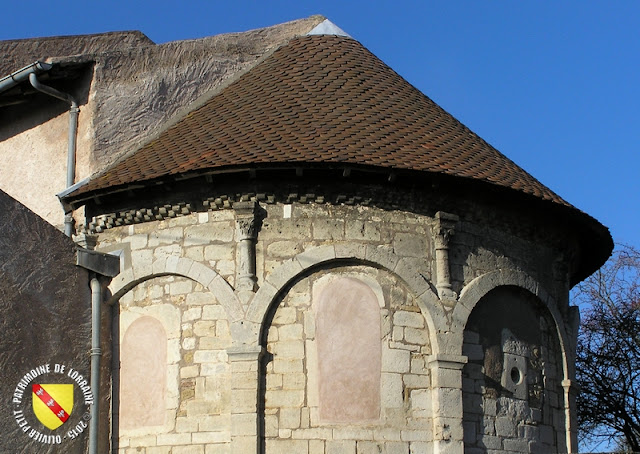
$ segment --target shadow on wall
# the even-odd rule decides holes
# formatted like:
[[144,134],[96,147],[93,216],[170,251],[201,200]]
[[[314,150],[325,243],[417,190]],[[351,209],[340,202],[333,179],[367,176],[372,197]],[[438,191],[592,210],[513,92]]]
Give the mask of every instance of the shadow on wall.
[[543,304],[533,295],[525,290],[515,287],[502,287],[493,290],[483,297],[471,313],[465,331],[463,352],[469,360],[463,371],[463,394],[465,439],[465,447],[473,448],[475,453],[490,450],[514,450],[518,452],[530,452],[531,445],[536,445],[537,452],[557,452],[563,444],[565,428],[564,411],[564,393],[561,385],[562,373],[560,344],[551,318]]

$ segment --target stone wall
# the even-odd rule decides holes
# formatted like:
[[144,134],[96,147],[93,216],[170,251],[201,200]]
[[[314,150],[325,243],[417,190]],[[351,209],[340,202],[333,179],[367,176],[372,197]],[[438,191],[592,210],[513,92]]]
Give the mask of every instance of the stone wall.
[[[556,272],[539,272],[539,264],[552,259],[551,249],[533,244],[528,239],[493,228],[486,244],[481,243],[485,228],[464,217],[452,223],[453,234],[443,243],[441,218],[397,210],[323,203],[261,203],[251,228],[240,219],[247,214],[231,207],[196,213],[190,210],[157,221],[127,220],[131,225],[102,225],[98,250],[120,252],[123,271],[112,283],[113,303],[119,306],[120,352],[124,354],[128,329],[135,329],[134,321],[150,317],[159,321],[167,341],[157,334],[158,344],[166,343],[164,419],[152,423],[125,424],[132,393],[123,382],[135,383],[128,374],[144,379],[146,372],[135,371],[135,362],[120,374],[119,396],[119,448],[121,453],[207,453],[250,452],[359,453],[456,452],[482,448],[484,429],[472,413],[496,419],[499,407],[516,408],[507,402],[474,405],[483,399],[482,368],[476,367],[480,346],[472,328],[464,332],[467,320],[482,297],[498,286],[519,286],[550,312],[549,323],[560,323],[557,331],[567,337],[568,324],[555,306],[556,297],[543,291],[548,284],[555,291]],[[535,430],[533,422],[516,431],[512,442],[534,446],[562,450],[566,414],[548,410],[558,430],[549,441],[547,421]],[[365,403],[342,414],[325,389],[355,393],[360,388],[371,388],[362,394]],[[343,301],[328,312],[344,309],[344,318],[353,320],[354,331],[363,333],[350,343],[362,347],[350,349],[343,339],[351,334],[339,318],[325,317],[322,307],[337,299]],[[556,394],[560,378],[542,392],[553,410],[562,408],[564,394]],[[318,323],[333,325],[340,339],[319,340]],[[567,374],[560,363],[546,363],[545,375],[563,378]],[[446,262],[450,265],[451,291],[440,290]],[[247,257],[255,257],[255,287],[247,273]],[[544,347],[558,355],[559,340]],[[516,255],[509,255],[508,244],[517,244]],[[353,368],[325,366],[353,362]],[[471,361],[463,373],[465,353]],[[371,365],[357,355],[361,349]],[[247,231],[255,227],[255,240]],[[545,286],[530,277],[543,278]],[[332,287],[345,290],[331,294]]]

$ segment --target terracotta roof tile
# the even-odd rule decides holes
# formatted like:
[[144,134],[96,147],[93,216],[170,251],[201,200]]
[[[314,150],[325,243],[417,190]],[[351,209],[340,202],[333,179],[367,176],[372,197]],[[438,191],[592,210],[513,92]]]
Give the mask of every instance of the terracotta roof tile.
[[244,75],[131,155],[121,160],[74,191],[69,198],[93,191],[194,171],[227,167],[281,163],[322,163],[363,164],[391,169],[407,169],[481,180],[565,205],[567,203],[467,128],[388,67],[352,38],[322,35],[294,38]]

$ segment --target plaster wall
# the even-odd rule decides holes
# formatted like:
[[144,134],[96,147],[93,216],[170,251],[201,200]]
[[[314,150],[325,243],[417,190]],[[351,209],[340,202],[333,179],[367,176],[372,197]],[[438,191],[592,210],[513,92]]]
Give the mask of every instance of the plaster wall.
[[[11,118],[11,122],[3,122],[0,128],[0,160],[4,163],[0,167],[0,188],[17,199],[31,210],[53,225],[59,227],[64,225],[64,212],[56,194],[66,189],[69,118],[68,108],[64,102],[56,100],[52,101],[46,100],[46,104],[20,108],[27,109],[25,114]],[[78,120],[76,165],[76,182],[88,176],[95,170],[89,162],[94,140],[93,121],[93,103],[90,99],[86,104],[81,105]]]

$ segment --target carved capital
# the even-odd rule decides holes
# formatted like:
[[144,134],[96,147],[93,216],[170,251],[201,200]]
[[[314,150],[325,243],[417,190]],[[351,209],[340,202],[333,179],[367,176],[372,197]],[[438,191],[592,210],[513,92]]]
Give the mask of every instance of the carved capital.
[[237,218],[237,225],[239,233],[240,240],[249,239],[255,240],[257,237],[257,222],[254,216],[244,218]]
[[241,201],[233,204],[233,208],[236,213],[236,222],[238,242],[238,263],[236,279],[236,291],[243,295],[243,299],[248,301],[251,297],[251,294],[257,290],[256,263],[256,252],[255,250],[257,237],[261,224],[261,220],[259,214],[259,205],[254,201]]
[[456,293],[452,290],[450,265],[449,260],[449,243],[451,238],[454,234],[456,225],[459,221],[459,217],[453,214],[442,212],[436,212],[435,238],[436,260],[436,267],[437,281],[436,286],[440,299],[448,302],[455,301],[457,297]]
[[451,238],[455,233],[455,228],[460,218],[456,215],[439,211],[436,214],[436,247],[439,249],[448,248],[449,242]]
[[249,239],[253,240],[257,239],[257,236],[260,225],[260,221],[258,218],[257,202],[251,201],[244,201],[240,202],[233,203],[233,208],[236,213],[236,223],[239,234],[239,240],[245,240]]

